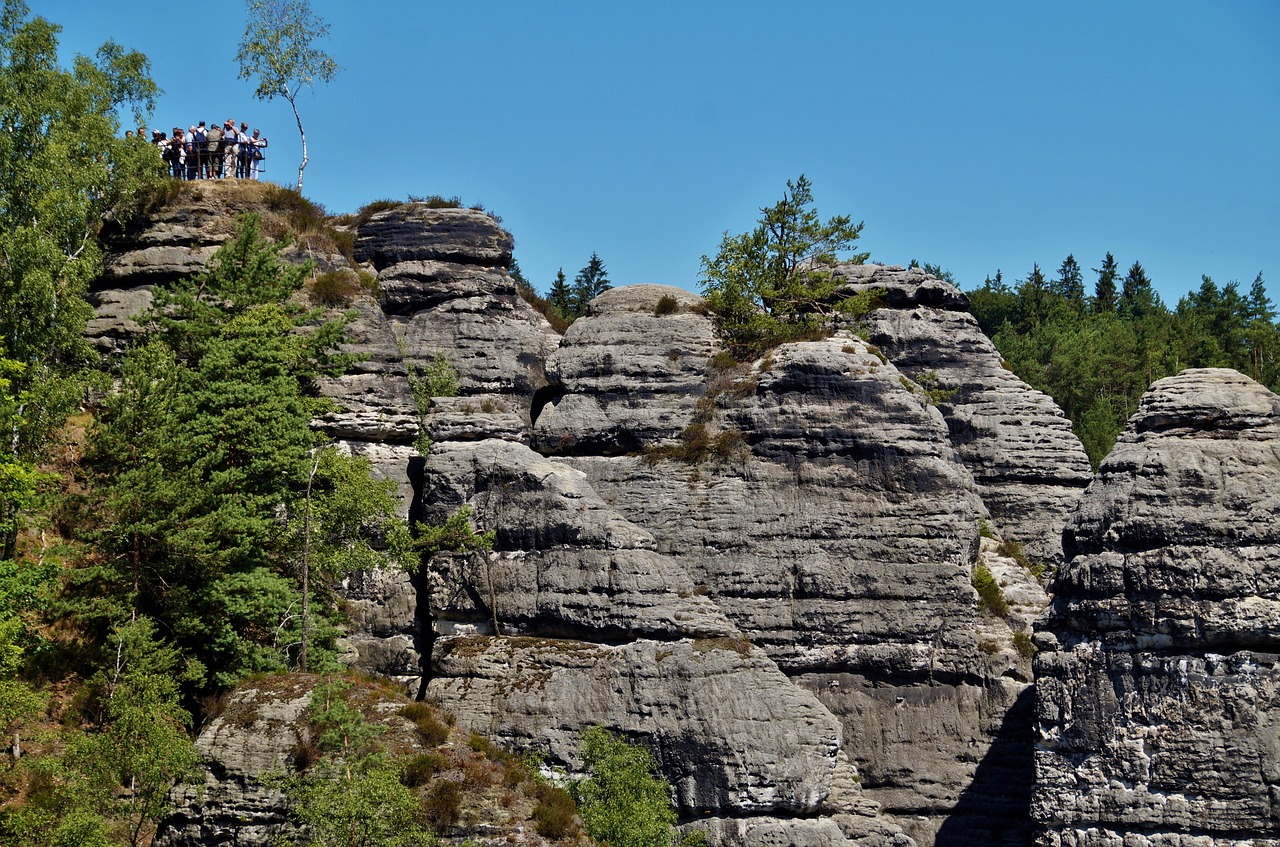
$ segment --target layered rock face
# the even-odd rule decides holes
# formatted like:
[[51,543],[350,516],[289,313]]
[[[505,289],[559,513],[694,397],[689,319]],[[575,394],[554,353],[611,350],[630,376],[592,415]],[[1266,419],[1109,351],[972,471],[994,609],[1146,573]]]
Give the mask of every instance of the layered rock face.
[[[512,239],[484,212],[410,204],[374,215],[356,234],[356,257],[377,275],[379,298],[355,297],[347,346],[361,358],[346,374],[321,381],[320,390],[340,407],[314,424],[395,480],[413,517],[439,523],[466,505],[479,529],[496,532],[493,552],[437,554],[417,577],[388,571],[356,575],[344,588],[352,623],[346,660],[435,699],[457,715],[459,726],[576,769],[580,732],[600,723],[651,749],[675,788],[681,819],[719,845],[1020,844],[1030,838],[1031,708],[1029,665],[1013,639],[1047,600],[1035,579],[978,533],[985,518],[1045,560],[1060,555],[1057,536],[1088,474],[1085,456],[1053,404],[1005,372],[954,288],[904,268],[842,267],[848,290],[882,289],[887,301],[864,322],[873,344],[847,329],[826,340],[784,345],[754,364],[725,366],[702,299],[678,288],[644,285],[605,292],[562,340],[520,297],[508,276]],[[460,396],[421,402],[412,385],[441,356],[458,370]],[[1015,611],[999,618],[981,610],[971,580],[978,562],[996,575]],[[220,807],[185,797],[182,827],[198,835],[237,814],[230,798]],[[218,785],[235,794],[234,750],[208,747]],[[271,798],[248,798],[244,816],[269,823]]]
[[[218,248],[234,236],[239,218],[246,213],[260,214],[266,234],[278,236],[283,229],[269,205],[268,193],[285,191],[274,185],[237,180],[215,180],[196,183],[172,183],[179,188],[171,199],[125,226],[109,225],[106,234],[109,253],[103,275],[92,287],[88,298],[97,312],[87,327],[86,337],[106,356],[119,355],[141,331],[132,318],[150,307],[152,286],[170,283],[202,271]],[[346,266],[347,262],[340,254],[295,244],[283,252],[285,260],[300,262],[311,259],[321,271]]]
[[869,337],[909,379],[931,383],[940,393],[938,405],[947,421],[951,443],[963,464],[971,471],[992,520],[1006,538],[1016,539],[1037,559],[1054,563],[1061,559],[1060,535],[1083,490],[1093,476],[1088,459],[1069,422],[1051,398],[1033,389],[1001,365],[1001,358],[968,309],[968,301],[960,290],[915,268],[845,264],[835,269],[846,293],[874,290],[883,292],[883,306],[863,319]]
[[1037,662],[1037,715],[1041,740],[1036,757],[1035,817],[1045,827],[1041,843],[1057,845],[1217,845],[1275,842],[1280,836],[1280,581],[1280,398],[1233,370],[1191,370],[1153,384],[1087,493],[1064,538],[1070,561],[1056,580],[1053,608]]
[[436,557],[431,567],[436,639],[429,690],[471,724],[519,746],[539,746],[573,766],[577,732],[599,721],[653,748],[678,791],[682,816],[726,843],[835,844],[890,837],[871,800],[885,804],[913,837],[957,843],[1027,839],[1026,791],[1031,773],[1026,660],[1011,660],[1009,625],[980,613],[970,581],[984,508],[970,474],[954,453],[946,420],[896,367],[854,335],[783,346],[760,363],[707,374],[715,337],[700,300],[679,289],[636,285],[599,296],[548,360],[546,405],[535,404],[534,450],[488,441],[436,444],[426,462],[424,486],[434,520],[468,504],[479,526],[497,530],[494,554]]

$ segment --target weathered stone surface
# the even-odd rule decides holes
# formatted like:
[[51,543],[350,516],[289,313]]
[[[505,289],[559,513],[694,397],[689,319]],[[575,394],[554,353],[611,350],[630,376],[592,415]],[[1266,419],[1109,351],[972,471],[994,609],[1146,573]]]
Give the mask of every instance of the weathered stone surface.
[[492,440],[438,443],[428,458],[424,482],[431,495],[427,518],[438,521],[463,504],[472,507],[478,524],[495,528],[494,552],[465,555],[436,554],[429,570],[436,641],[428,692],[457,714],[460,726],[482,728],[511,746],[541,748],[573,768],[580,731],[596,723],[607,726],[654,749],[685,816],[811,814],[817,811],[873,813],[876,805],[863,797],[854,771],[841,748],[839,724],[806,692],[791,683],[772,660],[749,643],[679,565],[655,549],[654,534],[632,524],[595,492],[584,473],[521,445]]
[[388,315],[405,362],[410,369],[427,365],[438,353],[446,356],[458,371],[462,394],[495,393],[511,395],[527,406],[536,390],[546,385],[545,362],[561,341],[545,319],[520,298],[512,282],[503,272],[481,271],[471,275],[422,276],[420,261],[386,267],[379,275],[379,284],[392,291],[406,310]]
[[831,794],[841,728],[813,697],[792,685],[767,658],[744,642],[732,639],[639,640],[616,646],[563,639],[458,637],[441,640],[434,658],[437,673],[428,690],[467,727],[482,728],[514,748],[536,746],[547,750],[555,760],[580,768],[578,732],[596,723],[631,739],[642,739],[654,752],[665,776],[672,781],[680,808],[705,814],[813,813],[821,808]]
[[161,825],[154,843],[158,847],[268,847],[280,836],[296,835],[296,827],[289,822],[287,802],[282,792],[263,784],[261,777],[273,771],[284,772],[294,746],[309,736],[305,726],[304,714],[310,698],[313,678],[300,676],[270,689],[249,685],[231,695],[222,715],[215,717],[198,737],[195,745],[207,764],[201,782],[176,786],[170,797],[176,808]]
[[1274,576],[1280,559],[1280,398],[1233,370],[1189,370],[1153,384],[1088,490],[1064,538],[1071,558],[1055,582],[1052,612],[1036,663],[1040,744],[1033,812],[1044,828],[1043,843],[1093,845],[1232,844],[1280,836],[1280,667],[1280,586]]
[[700,466],[672,460],[650,466],[633,457],[575,457],[572,461],[621,512],[653,534],[659,551],[672,554],[743,632],[787,670],[822,668],[878,674],[977,676],[969,567],[976,552],[980,503],[967,472],[954,461],[941,415],[901,385],[899,372],[870,353],[859,339],[846,337],[783,346],[719,392],[709,431],[741,440],[739,451]]
[[425,419],[426,434],[433,441],[474,441],[492,438],[524,443],[530,430],[529,410],[522,398],[496,394],[479,394],[460,397],[439,397],[434,399]]
[[540,411],[534,435],[537,448],[545,453],[574,452],[622,453],[671,440],[692,421],[696,399],[703,393],[708,360],[715,351],[715,338],[703,299],[679,288],[655,285],[633,285],[606,291],[591,302],[589,318],[576,321],[548,362],[548,381],[560,396]]
[[1080,495],[1092,477],[1088,458],[1068,422],[1051,398],[1031,388],[1002,366],[1000,356],[967,309],[967,300],[959,290],[916,269],[873,265],[841,265],[835,270],[847,293],[876,289],[885,292],[885,305],[864,318],[869,337],[909,379],[928,381],[932,373],[938,389],[952,393],[937,403],[948,423],[952,443],[961,461],[972,473],[991,518],[1004,536],[1020,541],[1034,558],[1054,562],[1061,560],[1060,535]]
[[490,215],[482,211],[456,208],[430,208],[426,203],[409,203],[402,206],[377,213],[359,228],[355,249],[357,262],[371,262],[380,271],[393,265],[407,262],[432,261],[500,268],[509,267],[514,240]]
[[431,606],[438,629],[463,623],[506,632],[583,632],[601,640],[639,637],[728,636],[737,632],[683,570],[653,550],[654,538],[607,505],[588,484],[584,474],[518,444],[492,439],[472,444],[455,442],[436,445],[427,461],[425,484],[433,494],[426,519],[439,523],[463,504],[474,508],[479,522],[495,527],[494,553],[437,558],[433,561]]

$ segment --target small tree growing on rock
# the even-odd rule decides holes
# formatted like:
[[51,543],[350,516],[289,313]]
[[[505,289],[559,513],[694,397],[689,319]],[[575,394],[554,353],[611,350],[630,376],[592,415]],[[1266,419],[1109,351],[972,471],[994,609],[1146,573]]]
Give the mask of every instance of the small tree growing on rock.
[[302,155],[296,188],[301,193],[303,186],[303,173],[308,161],[306,137],[296,102],[300,90],[319,82],[330,83],[341,68],[334,59],[316,46],[316,42],[329,36],[329,26],[311,8],[308,0],[246,0],[247,25],[238,49],[239,78],[259,81],[254,95],[262,101],[283,97],[291,105],[301,137]]
[[[823,319],[854,305],[835,301],[837,282],[831,271],[841,253],[848,253],[859,236],[864,224],[853,224],[849,216],[836,216],[823,223],[814,208],[810,182],[802,174],[795,182],[788,181],[785,195],[778,203],[761,209],[762,216],[753,231],[736,235],[724,234],[718,253],[713,257],[702,256],[703,293],[715,316],[720,336],[736,355],[757,355],[773,345],[809,336],[819,329]],[[853,253],[845,260],[860,264],[869,258],[869,253]]]

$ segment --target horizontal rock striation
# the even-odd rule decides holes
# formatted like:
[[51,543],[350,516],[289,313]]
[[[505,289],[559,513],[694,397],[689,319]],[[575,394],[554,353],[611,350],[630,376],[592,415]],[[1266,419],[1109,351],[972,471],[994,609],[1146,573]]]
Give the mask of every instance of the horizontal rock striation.
[[680,288],[654,285],[634,285],[607,291],[592,301],[590,318],[572,323],[560,346],[547,362],[548,381],[554,388],[541,406],[534,433],[536,448],[547,454],[589,452],[600,454],[625,454],[649,445],[671,442],[692,421],[696,399],[703,393],[708,362],[717,347],[702,299]]
[[1037,661],[1037,713],[1042,741],[1036,756],[1035,816],[1044,829],[1042,844],[1145,845],[1267,843],[1280,837],[1280,666],[1280,579],[1280,398],[1235,371],[1200,368],[1154,383],[1086,494],[1064,537],[1070,560],[1055,580],[1052,612]]
[[1086,454],[1062,412],[1048,396],[1034,390],[1003,366],[999,354],[969,311],[967,299],[958,289],[915,268],[844,264],[835,269],[844,293],[879,290],[884,304],[862,319],[868,337],[907,377],[939,392],[938,406],[946,419],[952,444],[961,462],[970,470],[993,521],[1005,537],[1020,541],[1034,558],[1054,563],[1061,560],[1060,535],[1092,473]]

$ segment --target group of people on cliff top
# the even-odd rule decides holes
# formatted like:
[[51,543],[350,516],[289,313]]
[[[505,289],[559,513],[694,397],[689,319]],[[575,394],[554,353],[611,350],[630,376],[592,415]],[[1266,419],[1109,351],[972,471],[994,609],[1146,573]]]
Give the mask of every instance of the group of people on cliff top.
[[[184,131],[179,127],[174,127],[171,136],[159,130],[151,130],[150,143],[156,146],[174,178],[188,180],[234,178],[258,180],[263,167],[268,140],[255,128],[250,135],[248,123],[240,122],[238,130],[234,119],[228,119],[220,125],[215,121],[208,125],[203,120]],[[136,136],[145,139],[146,130],[139,128]],[[134,136],[133,130],[128,130],[126,136]]]

